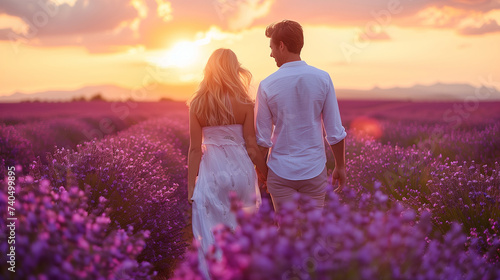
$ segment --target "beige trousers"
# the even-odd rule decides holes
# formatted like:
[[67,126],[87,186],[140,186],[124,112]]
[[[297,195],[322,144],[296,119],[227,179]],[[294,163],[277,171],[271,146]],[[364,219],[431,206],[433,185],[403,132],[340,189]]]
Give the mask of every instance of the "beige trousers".
[[267,187],[272,199],[275,210],[277,213],[283,204],[289,201],[293,201],[294,194],[299,193],[308,196],[314,200],[318,209],[322,209],[324,206],[327,183],[327,168],[325,167],[321,174],[313,178],[305,180],[290,180],[282,178],[277,175],[270,169],[269,170],[267,180]]

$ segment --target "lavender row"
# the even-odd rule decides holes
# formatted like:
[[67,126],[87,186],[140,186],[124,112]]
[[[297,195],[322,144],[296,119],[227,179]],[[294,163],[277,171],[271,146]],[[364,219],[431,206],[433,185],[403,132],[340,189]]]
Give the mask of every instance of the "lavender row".
[[[7,194],[8,185],[6,181],[0,181],[0,215],[5,222],[7,217],[15,218],[14,243],[6,243],[7,236],[12,236],[11,231],[7,229],[7,223],[0,223],[0,236],[3,241],[0,245],[0,252],[9,258],[0,264],[0,279],[11,279],[14,274],[17,279],[69,279],[152,279],[157,274],[152,269],[152,265],[147,262],[137,262],[137,257],[145,247],[145,241],[151,233],[147,230],[135,230],[132,225],[125,229],[111,230],[109,226],[110,222],[109,211],[101,206],[90,213],[86,194],[90,188],[89,184],[84,186],[84,190],[76,186],[55,188],[48,180],[42,180],[36,183],[31,176],[17,178],[15,201],[12,205],[8,199]],[[9,261],[15,264],[14,273],[6,269],[10,266]],[[7,211],[8,203],[12,208],[16,211]],[[99,197],[102,202],[107,200],[103,197]],[[20,171],[21,166],[17,166],[16,171]]]
[[78,144],[74,150],[62,148],[47,156],[47,164],[37,160],[31,167],[31,175],[37,180],[48,179],[54,187],[68,187],[75,184],[81,188],[86,185],[92,186],[84,193],[88,198],[88,206],[86,210],[99,215],[102,208],[110,208],[108,230],[118,230],[133,227],[133,233],[143,230],[148,230],[150,235],[146,242],[144,250],[138,255],[137,260],[151,263],[155,270],[167,275],[184,253],[186,245],[184,234],[189,222],[187,214],[186,189],[186,159],[182,150],[187,149],[187,128],[185,123],[168,118],[162,118],[145,121],[113,136]]
[[[277,216],[266,202],[257,214],[248,216],[241,211],[236,211],[240,226],[233,233],[229,227],[220,226],[213,231],[217,241],[205,258],[214,279],[469,279],[498,279],[500,275],[500,267],[490,263],[473,249],[465,249],[466,236],[458,224],[454,224],[442,240],[432,238],[432,227],[431,214],[425,211],[420,214],[406,208],[398,203],[387,205],[388,196],[378,190],[374,194],[366,193],[359,199],[353,199],[353,195],[348,192],[341,197],[336,196],[330,187],[324,212],[317,210],[304,198],[296,197],[296,202],[303,200],[301,211],[297,211],[294,204],[290,204]],[[197,269],[198,257],[195,244],[189,252],[185,262],[177,269],[173,279],[202,279]],[[219,250],[223,253],[221,259],[217,260]],[[279,229],[275,224],[279,221]]]
[[500,167],[498,163],[486,164],[480,164],[472,160],[460,162],[438,156],[434,156],[430,149],[423,149],[415,146],[405,147],[393,146],[381,143],[372,139],[351,139],[347,143],[346,152],[348,187],[358,193],[358,197],[368,193],[372,194],[379,190],[388,197],[390,202],[400,202],[418,213],[425,211],[432,213],[433,231],[445,235],[451,228],[451,224],[455,222],[461,224],[463,232],[468,235],[477,237],[481,242],[476,245],[476,249],[492,262],[500,263],[500,237],[499,233],[500,215]]
[[[460,162],[435,152],[436,138],[427,137],[423,145],[394,146],[361,136],[347,139],[348,188],[338,197],[330,191],[327,206],[322,214],[307,206],[300,212],[289,209],[276,218],[268,203],[263,203],[263,207],[256,216],[246,216],[238,211],[240,228],[234,232],[222,226],[215,230],[216,244],[206,258],[209,264],[209,269],[216,279],[500,279],[500,167],[498,163],[475,161],[477,155],[471,154],[468,160]],[[201,279],[197,271],[198,261],[197,246],[194,242],[185,262],[177,270],[174,279]],[[492,124],[478,134],[471,133],[470,140],[443,133],[445,138],[480,143],[475,137],[494,137],[498,127]],[[223,250],[222,260],[217,261],[218,250]],[[349,135],[357,135],[351,129]]]
[[472,124],[456,126],[444,123],[437,123],[406,121],[384,121],[379,123],[382,131],[380,141],[387,144],[408,147],[414,146],[420,149],[424,149],[431,150],[434,156],[442,155],[443,158],[449,157],[449,158],[460,162],[473,160],[480,163],[488,164],[492,164],[500,158],[500,123],[494,121],[475,125]]
[[65,148],[74,149],[77,144],[94,139],[101,139],[108,135],[112,135],[127,128],[139,120],[133,122],[123,121],[118,118],[106,117],[69,117],[68,118],[56,117],[41,121],[35,121],[10,125],[0,124],[0,154],[7,165],[15,165],[20,164],[24,170],[28,170],[28,165],[38,157],[44,162],[46,153],[52,153],[58,148]]

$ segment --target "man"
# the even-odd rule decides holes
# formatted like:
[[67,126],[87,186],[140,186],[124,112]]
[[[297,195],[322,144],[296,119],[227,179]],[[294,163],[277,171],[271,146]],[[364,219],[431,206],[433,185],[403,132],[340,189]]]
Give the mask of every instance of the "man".
[[335,191],[340,191],[345,184],[346,179],[345,162],[345,142],[346,132],[342,125],[337,101],[332,81],[328,73],[308,65],[301,60],[300,53],[304,43],[303,32],[301,25],[295,21],[286,20],[267,26],[266,35],[270,40],[271,55],[275,60],[279,69],[260,83],[257,95],[256,123],[257,143],[265,157],[269,152],[267,164],[269,168],[267,180],[267,187],[272,199],[276,212],[286,201],[291,201],[295,193],[300,193],[308,196],[315,200],[318,208],[324,208],[327,180],[326,156],[323,138],[323,124],[326,134],[326,140],[330,145],[335,158],[335,168],[332,175],[332,183],[338,180],[338,187]]

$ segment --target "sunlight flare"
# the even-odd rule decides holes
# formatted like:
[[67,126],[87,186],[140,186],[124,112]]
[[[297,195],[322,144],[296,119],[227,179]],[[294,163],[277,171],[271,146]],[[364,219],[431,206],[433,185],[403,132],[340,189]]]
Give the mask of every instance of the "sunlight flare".
[[181,68],[185,68],[193,65],[197,61],[199,54],[199,45],[194,42],[185,41],[181,41],[176,44],[156,61],[153,62],[161,67],[167,68],[172,67]]
[[161,52],[156,56],[150,59],[149,62],[163,68],[189,69],[197,66],[201,59],[204,52],[204,47],[210,44],[214,41],[233,40],[239,38],[238,36],[223,32],[216,27],[212,26],[208,31],[196,33],[196,40],[192,41],[185,40],[175,43],[170,49]]

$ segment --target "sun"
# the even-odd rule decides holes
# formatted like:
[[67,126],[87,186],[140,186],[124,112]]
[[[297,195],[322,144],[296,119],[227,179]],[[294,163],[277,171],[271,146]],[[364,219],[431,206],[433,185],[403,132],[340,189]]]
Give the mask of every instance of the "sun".
[[182,41],[177,43],[170,49],[160,56],[155,62],[159,66],[167,68],[173,67],[180,68],[186,68],[193,65],[197,61],[199,54],[199,45],[194,42]]

